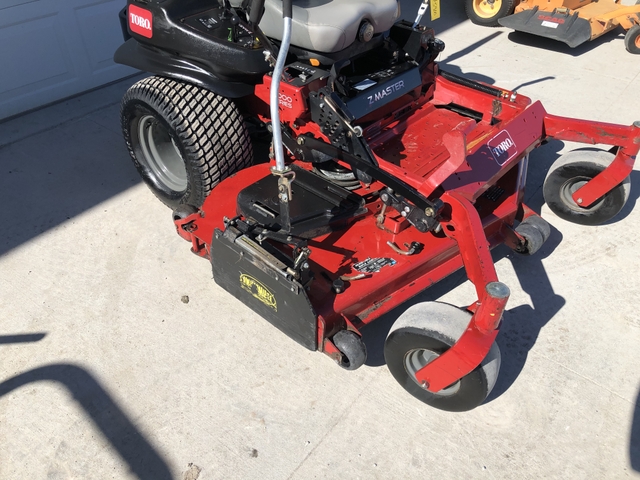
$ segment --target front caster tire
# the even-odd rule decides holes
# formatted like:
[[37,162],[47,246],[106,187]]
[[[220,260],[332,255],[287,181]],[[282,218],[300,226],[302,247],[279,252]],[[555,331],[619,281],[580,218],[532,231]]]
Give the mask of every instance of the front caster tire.
[[142,178],[156,196],[172,209],[184,203],[199,207],[215,185],[225,178],[250,165],[253,157],[251,142],[241,114],[233,102],[202,88],[163,77],[153,76],[137,82],[126,92],[121,105],[121,123],[126,143],[134,164]]
[[360,336],[353,332],[348,330],[341,330],[333,336],[332,340],[334,344],[342,354],[342,360],[338,363],[341,367],[347,370],[355,370],[365,363],[367,356],[366,347]]
[[513,13],[515,0],[465,0],[465,10],[468,18],[475,24],[483,26],[492,27],[500,26],[498,20]]
[[450,348],[462,335],[470,322],[471,316],[469,312],[444,303],[432,302],[424,302],[411,307],[397,319],[387,337],[384,348],[385,359],[390,372],[402,387],[419,400],[433,407],[448,411],[466,411],[475,408],[485,400],[495,385],[499,371],[501,358],[498,346],[494,343],[485,359],[470,373],[453,384],[436,393],[432,393],[421,386],[415,378],[416,372]]
[[633,54],[640,54],[640,25],[635,25],[626,32],[624,41],[627,51]]
[[543,194],[545,201],[549,207],[558,217],[571,222],[583,225],[599,225],[615,217],[625,205],[630,195],[630,181],[629,177],[599,199],[588,208],[579,206],[571,197],[574,192],[605,169],[615,158],[614,154],[606,151],[593,149],[581,149],[572,151],[562,156],[552,165],[547,174],[543,187]]

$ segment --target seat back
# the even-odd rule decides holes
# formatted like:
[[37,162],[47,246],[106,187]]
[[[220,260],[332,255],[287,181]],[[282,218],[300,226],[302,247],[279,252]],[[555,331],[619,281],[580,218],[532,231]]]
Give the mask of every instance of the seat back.
[[[297,47],[322,53],[334,53],[349,47],[356,39],[361,23],[366,20],[371,23],[374,29],[374,34],[381,33],[389,29],[397,21],[400,14],[400,8],[397,0],[293,0],[292,36],[291,43]],[[265,11],[259,25],[262,31],[269,37],[280,40],[282,36],[283,25],[282,12],[282,0],[265,0]]]

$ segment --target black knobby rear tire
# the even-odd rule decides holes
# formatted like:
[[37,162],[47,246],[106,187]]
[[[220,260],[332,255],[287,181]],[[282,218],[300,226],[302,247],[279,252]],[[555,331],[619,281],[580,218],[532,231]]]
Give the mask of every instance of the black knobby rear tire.
[[627,51],[633,54],[640,54],[640,25],[635,25],[627,31],[624,40]]
[[599,225],[615,217],[624,206],[630,195],[630,181],[629,177],[611,190],[589,207],[585,208],[580,206],[570,196],[580,187],[603,171],[613,160],[615,155],[609,152],[591,148],[575,150],[561,156],[550,168],[545,179],[543,187],[543,194],[545,201],[549,207],[558,217],[571,222],[583,225]]
[[218,182],[251,164],[253,154],[249,135],[237,106],[230,100],[200,87],[163,77],[153,76],[142,80],[133,85],[124,96],[121,107],[121,123],[127,147],[135,165],[143,180],[161,201],[173,209],[184,202],[199,208],[211,190]]
[[499,26],[498,20],[514,12],[515,0],[465,0],[465,9],[467,16],[473,23],[481,26],[494,27]]
[[449,349],[462,335],[468,326],[471,316],[469,312],[444,303],[434,302],[424,302],[412,306],[397,319],[387,337],[384,348],[384,354],[387,365],[392,375],[405,390],[419,400],[433,407],[448,411],[466,411],[475,408],[485,400],[495,385],[500,367],[500,350],[495,342],[484,360],[471,372],[453,384],[436,393],[432,393],[418,384],[415,374],[419,369]]

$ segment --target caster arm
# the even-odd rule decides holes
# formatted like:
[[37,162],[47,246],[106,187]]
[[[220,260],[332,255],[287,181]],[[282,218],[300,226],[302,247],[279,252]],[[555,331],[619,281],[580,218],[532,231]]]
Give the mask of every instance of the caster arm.
[[478,296],[475,311],[465,332],[451,348],[416,373],[416,378],[426,388],[435,393],[452,384],[472,371],[480,364],[489,351],[497,335],[500,321],[510,293],[509,288],[504,284],[498,281],[489,247],[480,218],[472,203],[462,196],[454,192],[446,192],[441,199],[451,208],[450,219],[441,222],[444,232],[458,244],[467,276],[475,286]]
[[559,140],[572,141],[589,144],[598,144],[611,145],[618,148],[613,162],[603,171],[572,194],[573,201],[583,207],[588,208],[627,178],[633,169],[634,163],[640,147],[640,121],[636,121],[630,126],[626,126],[562,117],[546,114],[544,118],[545,135]]

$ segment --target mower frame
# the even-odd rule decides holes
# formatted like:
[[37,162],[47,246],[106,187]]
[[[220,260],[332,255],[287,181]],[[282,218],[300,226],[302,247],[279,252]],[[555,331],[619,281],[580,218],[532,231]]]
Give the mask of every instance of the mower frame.
[[[135,115],[156,116],[158,128],[169,125],[167,119],[152,109],[159,98],[175,119],[187,103],[194,117],[205,100],[242,127],[238,109],[275,133],[270,158],[244,169],[238,162],[238,172],[218,182],[200,205],[178,204],[172,215],[178,234],[190,243],[192,252],[211,261],[214,281],[301,345],[324,352],[345,368],[354,369],[365,363],[366,349],[360,337],[362,328],[462,267],[475,287],[477,297],[463,309],[471,315],[463,333],[432,359],[411,373],[422,394],[436,395],[480,368],[492,349],[510,292],[498,279],[490,250],[503,243],[520,253],[534,254],[549,235],[549,225],[523,202],[530,152],[550,139],[611,146],[614,160],[593,177],[585,178],[570,194],[576,209],[594,207],[628,178],[640,147],[640,121],[629,127],[549,115],[541,104],[517,93],[443,72],[434,60],[445,47],[428,28],[401,21],[384,34],[353,45],[331,57],[296,50],[295,61],[287,63],[287,35],[283,39],[278,56],[276,82],[271,71],[275,50],[257,28],[262,0],[254,0],[248,20],[226,6],[211,8],[197,2],[167,1],[141,8],[128,2],[144,25],[128,23],[129,38],[116,54],[116,60],[164,75],[150,82],[143,82],[123,100],[123,125],[128,143],[136,138],[126,132],[138,124]],[[163,147],[185,156],[190,153],[175,131],[162,134]],[[493,386],[485,376],[486,391],[476,390],[470,403],[451,405],[452,410],[474,408]],[[134,162],[150,187],[154,182],[129,143]],[[285,21],[291,21],[291,1],[285,3]],[[347,171],[348,186],[335,180]],[[202,53],[219,52],[219,62]],[[232,102],[213,93],[239,98]],[[197,129],[211,124],[206,117]]]

